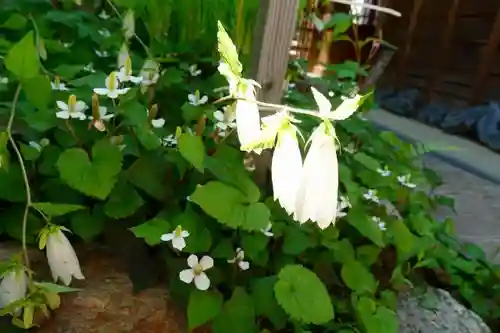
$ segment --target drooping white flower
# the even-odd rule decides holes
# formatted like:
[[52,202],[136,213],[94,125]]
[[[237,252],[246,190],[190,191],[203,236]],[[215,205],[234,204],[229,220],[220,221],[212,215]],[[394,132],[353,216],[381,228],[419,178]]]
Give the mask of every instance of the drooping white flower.
[[129,57],[127,58],[126,58],[124,66],[120,68],[120,70],[117,76],[118,80],[123,83],[124,82],[129,82],[129,81],[136,84],[141,82],[142,81],[142,77],[137,77],[132,75],[132,66],[130,57]]
[[278,138],[272,158],[271,171],[274,197],[286,211],[289,214],[293,214],[295,208],[297,192],[299,188],[302,168],[302,158],[296,135],[296,128],[289,124],[286,128],[282,129],[278,134]]
[[[21,267],[17,267],[4,274],[2,279],[0,283],[0,309],[8,306],[9,305],[26,297],[28,285],[28,279],[25,270]],[[21,309],[16,309],[14,312],[18,313]]]
[[237,264],[241,270],[248,270],[250,266],[250,264],[249,262],[244,260],[244,252],[241,248],[237,248],[235,257],[233,259],[229,259],[227,262],[231,264]]
[[123,43],[118,54],[117,59],[117,68],[120,69],[126,65],[126,62],[130,57],[127,44],[125,43]]
[[112,99],[116,99],[119,95],[122,95],[128,92],[130,88],[120,88],[119,85],[119,81],[117,77],[117,73],[114,71],[110,73],[110,75],[106,78],[105,83],[105,88],[94,88],[94,92],[99,95],[104,95]]
[[342,97],[343,101],[337,108],[336,110],[332,111],[332,106],[329,100],[315,88],[311,87],[312,92],[315,100],[319,108],[320,114],[326,118],[333,120],[344,120],[350,117],[358,108],[363,96],[357,95],[353,98]]
[[198,90],[193,94],[189,94],[188,96],[188,100],[191,105],[195,106],[199,106],[204,104],[208,102],[208,96],[205,95],[201,97],[199,92]]
[[73,277],[80,280],[84,279],[80,266],[79,261],[73,248],[69,241],[60,229],[57,230],[50,233],[47,238],[46,248],[46,252],[49,265],[54,281],[61,280],[65,285],[69,285]]
[[383,231],[387,230],[386,229],[385,221],[384,223],[380,218],[376,216],[372,216],[372,221]]
[[98,16],[100,19],[105,20],[109,19],[110,17],[106,12],[105,10],[102,10]]
[[266,237],[274,237],[274,233],[270,230],[272,230],[272,224],[270,221],[267,226],[265,226],[267,227],[260,230]]
[[[99,106],[99,119],[101,120],[108,121],[114,117],[115,117],[115,114],[111,113],[108,113],[108,111],[107,107],[101,106]],[[94,120],[94,118],[92,115],[87,118],[90,120]]]
[[411,182],[410,181],[410,175],[402,175],[397,177],[398,182],[402,185],[409,188],[415,188],[417,185]]
[[386,165],[383,169],[378,168],[377,171],[382,177],[387,177],[391,175],[392,173],[387,167]]
[[194,77],[198,76],[203,72],[200,69],[199,70],[196,64],[193,65],[192,64],[189,68],[190,75]]
[[155,84],[158,80],[160,75],[160,67],[159,65],[156,61],[149,59],[144,62],[143,66],[140,71],[139,76],[143,78],[141,83],[143,86],[147,86]]
[[227,63],[223,62],[220,62],[218,68],[219,73],[223,76],[225,77],[228,82],[229,86],[229,95],[232,96],[236,96],[237,94],[237,88],[239,80],[239,76],[238,78],[232,71],[230,67]]
[[373,189],[369,189],[366,193],[363,194],[363,196],[366,200],[371,201],[377,203],[381,202],[377,195],[377,191]]
[[338,186],[338,164],[336,152],[335,138],[332,132],[333,128],[327,129],[328,123],[323,122],[316,128],[311,136],[311,145],[305,159],[301,174],[299,188],[297,194],[295,205],[294,218],[297,222],[303,223],[309,220],[317,223],[319,227],[323,229],[327,228],[330,224],[335,222],[337,210]]
[[87,105],[82,101],[78,101],[75,95],[70,95],[68,99],[68,104],[61,101],[55,101],[60,110],[56,113],[56,117],[62,119],[68,119],[73,118],[81,120],[87,119],[87,117],[83,111],[87,109]]
[[180,251],[181,251],[186,247],[186,243],[185,238],[186,238],[190,235],[188,231],[183,229],[179,224],[173,232],[162,235],[161,238],[162,241],[167,242],[171,241],[172,246],[176,249]]
[[180,280],[188,284],[192,283],[194,281],[196,288],[202,291],[207,290],[210,286],[210,280],[205,272],[207,270],[214,266],[214,262],[212,258],[208,256],[203,256],[200,261],[196,255],[192,254],[187,258],[187,263],[190,268],[180,271],[179,276]]
[[134,36],[135,32],[135,16],[133,11],[132,10],[128,10],[123,19],[123,27],[124,35],[126,39],[129,39]]
[[253,151],[259,155],[262,150],[260,149],[251,149],[248,147],[257,142],[258,142],[261,136],[261,127],[259,110],[257,104],[252,101],[256,101],[255,88],[256,82],[248,80],[247,80],[239,85],[236,98],[243,98],[236,101],[235,112],[238,138],[240,143],[240,149],[243,151]]

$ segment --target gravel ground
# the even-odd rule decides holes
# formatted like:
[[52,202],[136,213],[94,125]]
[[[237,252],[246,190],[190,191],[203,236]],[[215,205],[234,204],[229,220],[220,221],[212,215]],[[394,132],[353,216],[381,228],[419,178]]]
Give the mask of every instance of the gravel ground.
[[[455,221],[455,230],[461,239],[468,242],[473,242],[482,246],[490,258],[500,264],[500,256],[496,256],[497,250],[500,246],[500,186],[489,181],[478,177],[459,168],[453,166],[438,158],[426,156],[423,162],[429,167],[433,169],[442,176],[444,183],[436,192],[442,194],[455,198],[455,204],[457,215],[453,217]],[[440,215],[454,214],[444,210],[437,213]]]

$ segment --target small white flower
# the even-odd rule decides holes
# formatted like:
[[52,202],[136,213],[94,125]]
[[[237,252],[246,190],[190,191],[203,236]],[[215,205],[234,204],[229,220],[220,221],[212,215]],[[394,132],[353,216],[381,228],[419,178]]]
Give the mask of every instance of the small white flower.
[[93,63],[92,62],[84,66],[83,70],[86,72],[95,73],[95,70],[93,66]]
[[356,152],[355,145],[353,143],[349,143],[348,145],[342,147],[343,151],[347,152],[348,153],[352,154]]
[[347,215],[347,214],[344,210],[351,207],[351,205],[349,202],[348,198],[344,196],[340,196],[340,201],[338,202],[337,211],[337,217],[335,218],[341,218]]
[[190,75],[194,77],[198,76],[203,72],[199,69],[198,69],[196,64],[192,65],[189,68]]
[[74,44],[72,43],[63,43],[63,45],[65,48],[69,48]]
[[76,96],[71,94],[68,99],[68,104],[61,101],[57,101],[56,103],[60,110],[56,113],[56,117],[62,119],[68,119],[73,118],[81,120],[87,119],[87,117],[83,111],[87,109],[87,105],[82,101],[77,101]]
[[212,258],[208,256],[203,256],[199,261],[197,255],[192,254],[187,258],[187,263],[190,268],[180,271],[179,276],[180,280],[188,284],[192,283],[193,281],[197,289],[203,291],[207,290],[210,286],[210,280],[205,272],[207,270],[214,266],[214,262]]
[[63,83],[58,80],[54,81],[56,82],[51,82],[51,84],[52,90],[61,91],[67,91],[69,90],[64,83]]
[[167,147],[175,147],[177,144],[177,139],[175,135],[173,134],[171,134],[166,137],[162,139],[161,140],[163,145]]
[[135,32],[135,18],[134,13],[132,10],[128,10],[124,17],[123,22],[123,27],[124,35],[127,40],[134,36]]
[[331,224],[335,222],[338,203],[338,164],[336,150],[335,139],[327,130],[326,124],[322,123],[314,131],[311,137],[311,145],[304,161],[300,179],[300,183],[296,198],[294,218],[298,222],[303,223],[309,220],[316,222],[321,229],[325,229]]
[[[108,121],[114,117],[116,116],[112,113],[108,113],[107,107],[101,106],[99,106],[99,119],[101,120]],[[90,120],[94,120],[92,115],[87,118]]]
[[387,230],[386,229],[385,221],[384,223],[379,217],[373,216],[372,217],[372,221],[377,224],[378,227],[383,231]]
[[185,237],[186,238],[190,235],[188,231],[183,229],[180,225],[173,231],[173,232],[162,235],[161,238],[162,241],[167,242],[171,241],[173,247],[178,250],[181,251],[186,247]]
[[52,232],[48,236],[46,246],[46,252],[49,265],[54,281],[61,280],[65,285],[69,285],[73,277],[80,280],[84,279],[80,266],[79,261],[73,248],[69,241],[60,229],[56,231]]
[[105,12],[107,11],[102,10],[98,16],[100,19],[105,20],[109,19],[111,17]]
[[387,177],[391,175],[392,173],[387,167],[386,165],[383,169],[378,168],[377,171],[382,177]]
[[113,99],[117,98],[120,95],[122,95],[128,92],[130,88],[119,88],[119,81],[117,77],[117,73],[114,71],[110,73],[110,75],[106,78],[105,83],[105,87],[107,88],[94,88],[94,92],[99,95],[105,95],[110,98]]
[[365,199],[379,204],[380,200],[377,196],[377,191],[373,189],[369,189],[367,193],[363,194],[363,195]]
[[120,68],[120,70],[117,76],[118,80],[123,83],[124,82],[129,82],[129,81],[136,84],[141,82],[142,81],[142,77],[136,77],[132,75],[132,66],[130,57],[129,57],[127,58],[126,58],[124,66]]
[[102,58],[109,57],[109,53],[106,51],[94,50],[94,51],[97,56]]
[[215,125],[218,129],[218,135],[222,137],[226,136],[228,131],[233,129],[236,128],[236,121],[234,115],[235,114],[231,115],[227,107],[225,107],[224,112],[219,110],[217,110],[213,113],[214,117],[217,121]]
[[[163,118],[157,118],[155,119],[151,119],[151,125],[155,128],[162,128],[165,124],[165,119]],[[149,117],[153,117],[154,115],[152,116],[149,109],[147,110],[148,116]],[[156,115],[156,112],[155,113]]]
[[0,77],[0,84],[8,84],[9,80],[8,77]]
[[144,86],[149,86],[155,84],[158,80],[160,76],[160,69],[159,65],[156,61],[149,59],[144,62],[143,66],[140,71],[139,76],[143,78],[141,84]]
[[104,28],[103,29],[99,29],[98,32],[100,35],[106,38],[111,36],[111,34],[109,30]]
[[236,255],[233,259],[229,259],[227,262],[231,264],[232,264],[236,263],[242,271],[243,270],[248,270],[250,266],[249,262],[248,261],[244,261],[244,252],[241,248],[237,248],[236,251]]
[[43,148],[42,145],[37,142],[33,141],[29,141],[28,144],[31,147],[37,150],[37,151],[41,152]]
[[270,230],[272,230],[272,224],[270,221],[267,226],[265,226],[267,227],[260,230],[266,237],[274,237],[274,233]]
[[410,175],[402,175],[397,177],[398,182],[402,185],[409,188],[415,188],[417,185],[413,183],[410,182]]
[[246,171],[252,172],[256,170],[255,160],[251,153],[245,153],[243,160],[243,164]]
[[191,105],[195,106],[199,106],[204,104],[208,102],[208,98],[206,95],[201,97],[200,96],[199,91],[197,91],[193,94],[189,94],[188,96],[188,100]]
[[333,91],[329,91],[328,93],[329,97],[334,97],[334,95],[335,95]]
[[[0,308],[4,308],[13,303],[22,299],[26,297],[28,285],[28,279],[25,270],[21,267],[17,267],[4,274],[2,280],[0,284]],[[21,309],[15,309],[14,311],[17,315]]]
[[296,135],[296,128],[289,124],[288,127],[281,130],[278,135],[277,143],[272,157],[271,172],[274,197],[286,211],[289,215],[293,214],[295,207],[297,194],[301,180],[301,174],[303,165],[302,158]]

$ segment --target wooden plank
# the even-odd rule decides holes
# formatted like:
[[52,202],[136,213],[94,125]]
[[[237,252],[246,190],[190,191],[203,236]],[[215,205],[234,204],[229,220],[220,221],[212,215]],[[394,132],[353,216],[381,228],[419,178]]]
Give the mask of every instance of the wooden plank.
[[[261,0],[259,10],[254,37],[252,57],[253,62],[250,73],[252,78],[261,84],[262,88],[258,91],[257,96],[258,100],[270,103],[280,103],[284,93],[285,77],[288,65],[290,45],[296,30],[297,19],[299,4],[299,0]],[[256,169],[254,173],[254,179],[262,188],[268,184],[271,155],[269,152],[264,152],[260,155],[255,155],[254,158]]]
[[498,50],[497,50],[500,45],[500,7],[498,8],[496,19],[492,28],[489,40],[484,52],[475,81],[474,88],[470,97],[471,103],[476,103],[480,102],[484,95],[483,92],[488,83],[488,73],[496,55],[498,55]]
[[407,61],[411,51],[412,40],[414,32],[416,28],[418,21],[418,16],[423,4],[423,0],[414,0],[412,12],[410,17],[410,21],[407,32],[406,36],[406,43],[403,49],[404,50],[401,58],[400,59],[399,67],[396,76],[395,82],[395,86],[399,86],[398,82],[401,76],[405,73],[406,69]]
[[439,52],[436,58],[435,69],[434,74],[430,77],[428,87],[426,93],[427,97],[432,97],[432,90],[439,90],[440,77],[442,73],[442,67],[446,59],[449,55],[450,44],[453,34],[455,27],[458,12],[460,4],[460,0],[452,0],[452,4],[449,10],[448,15],[446,28],[443,34],[442,38],[441,47],[439,48]]

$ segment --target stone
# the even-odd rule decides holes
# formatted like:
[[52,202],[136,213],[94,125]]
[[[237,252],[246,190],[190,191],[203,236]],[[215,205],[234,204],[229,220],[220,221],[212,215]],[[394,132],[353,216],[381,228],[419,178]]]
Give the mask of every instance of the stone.
[[402,293],[399,298],[397,313],[400,323],[399,333],[491,333],[491,330],[478,315],[465,307],[456,300],[446,291],[429,287],[425,293],[419,294],[414,290],[410,292]]

